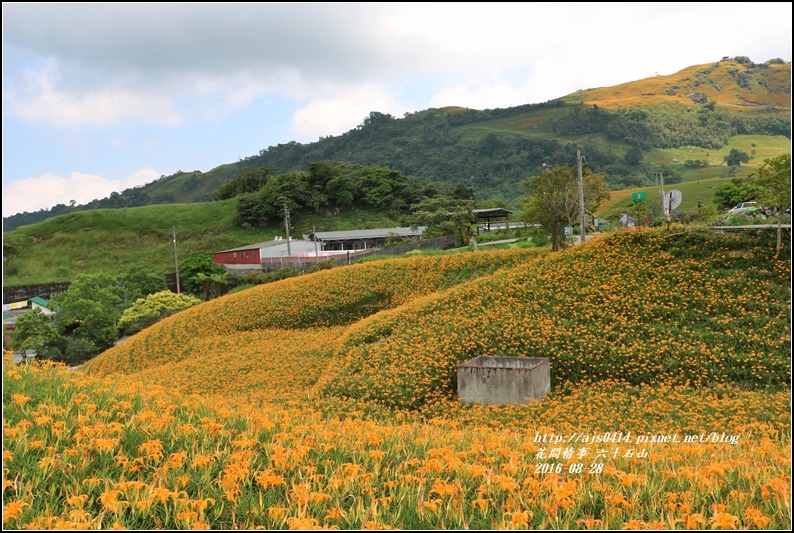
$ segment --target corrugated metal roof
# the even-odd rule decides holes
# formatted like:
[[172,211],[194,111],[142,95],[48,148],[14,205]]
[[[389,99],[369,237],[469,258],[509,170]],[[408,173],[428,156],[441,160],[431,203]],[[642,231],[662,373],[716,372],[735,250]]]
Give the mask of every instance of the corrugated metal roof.
[[[356,240],[387,238],[393,234],[404,237],[410,237],[421,236],[426,229],[426,226],[420,226],[415,230],[409,227],[385,228],[362,230],[319,232],[315,234],[319,241]],[[236,252],[240,251],[257,250],[278,246],[282,247],[286,247],[286,240],[272,240],[264,242],[258,243],[236,248],[220,251],[214,253]],[[295,245],[296,243],[305,242],[298,239],[293,239],[290,244]],[[272,255],[263,252],[263,256],[268,256]],[[311,233],[306,237],[311,241]]]
[[486,209],[475,209],[471,212],[476,215],[479,214],[486,214],[507,213],[513,213],[513,211],[507,209],[501,208],[488,208]]
[[392,234],[404,237],[421,236],[426,229],[426,226],[420,226],[415,230],[409,227],[385,228],[362,230],[320,232],[314,233],[319,241],[340,240],[359,240],[368,239],[387,238]]
[[240,251],[244,251],[265,248],[282,244],[286,244],[285,240],[274,240],[248,245],[241,247],[220,251],[214,253],[219,253]]

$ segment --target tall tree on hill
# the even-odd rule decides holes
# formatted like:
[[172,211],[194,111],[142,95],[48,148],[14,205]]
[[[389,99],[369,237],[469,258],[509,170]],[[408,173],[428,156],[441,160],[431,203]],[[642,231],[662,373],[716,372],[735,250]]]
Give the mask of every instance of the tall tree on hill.
[[136,300],[161,291],[165,291],[167,287],[164,276],[155,272],[153,268],[143,265],[137,264],[129,267],[120,282],[120,285],[124,293],[124,307],[131,306]]
[[[540,224],[551,236],[553,251],[561,250],[565,225],[571,226],[580,208],[578,192],[578,171],[576,167],[566,166],[559,166],[551,169],[545,169],[541,173],[529,178],[525,184],[531,195],[523,199],[523,219],[529,223]],[[585,208],[590,211],[594,211],[602,201],[609,198],[608,187],[602,175],[594,174],[585,166],[582,171]]]
[[458,245],[464,245],[468,244],[471,232],[471,227],[475,221],[473,210],[475,202],[471,200],[446,197],[439,197],[435,198],[426,198],[411,206],[411,227],[427,226],[425,236],[432,237],[446,235],[455,235]]
[[781,225],[783,215],[786,209],[791,207],[791,189],[792,185],[791,166],[791,154],[784,154],[774,158],[766,160],[756,174],[755,184],[760,187],[759,201],[766,206],[774,208],[777,214],[778,221],[777,230],[777,254],[781,247]]
[[199,295],[205,288],[204,282],[214,275],[223,276],[226,272],[224,267],[214,262],[211,254],[207,253],[197,253],[190,255],[181,262],[180,267],[180,277],[184,279],[184,288],[190,294]]
[[732,148],[728,155],[724,156],[724,160],[728,166],[735,167],[741,166],[741,162],[748,162],[750,157],[747,153],[734,148]]
[[723,183],[714,188],[713,199],[718,209],[727,209],[745,201],[749,201],[756,200],[761,191],[754,179],[750,178],[732,178],[730,182]]
[[370,207],[378,209],[397,210],[406,206],[405,199],[409,190],[407,178],[398,171],[386,167],[374,166],[362,167],[356,172],[355,181],[361,195],[362,200]]
[[256,192],[263,188],[267,182],[268,177],[272,175],[273,169],[269,167],[253,168],[249,167],[244,169],[240,175],[230,181],[223,184],[213,196],[214,200],[219,201]]
[[323,207],[334,207],[349,206],[354,203],[356,192],[355,186],[351,176],[352,171],[358,166],[342,162],[322,161],[309,163],[308,171],[306,175],[307,193],[305,204],[318,211]]
[[256,192],[239,197],[236,208],[236,221],[243,227],[250,228],[263,227],[273,220],[280,219],[283,215],[284,206],[293,211],[305,205],[308,197],[308,191],[305,172],[292,171],[269,178],[263,188]]

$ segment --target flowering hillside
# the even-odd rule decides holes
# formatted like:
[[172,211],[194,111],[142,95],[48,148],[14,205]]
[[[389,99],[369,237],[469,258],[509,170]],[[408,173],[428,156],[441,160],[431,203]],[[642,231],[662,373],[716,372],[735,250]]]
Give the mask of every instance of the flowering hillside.
[[[541,256],[545,251],[533,249],[499,251],[492,254],[459,254],[436,256],[418,256],[361,264],[321,271],[311,275],[285,279],[275,283],[265,284],[207,302],[170,317],[101,355],[85,366],[89,372],[101,374],[133,372],[195,357],[206,352],[207,343],[216,338],[227,348],[220,362],[245,354],[249,342],[243,332],[262,331],[270,329],[285,330],[284,336],[304,335],[303,330],[350,325],[363,318],[382,310],[397,307],[418,296],[432,293],[473,278]],[[313,349],[323,350],[338,337],[330,334],[327,341],[318,342]]]
[[[401,259],[343,267],[262,286],[193,307],[145,330],[76,371],[44,363],[3,364],[3,527],[14,529],[783,529],[791,525],[790,262],[787,252],[774,259],[773,238],[634,230],[603,237],[561,254],[517,250]],[[497,406],[463,404],[456,399],[452,378],[458,362],[479,354],[550,357],[553,392],[527,405]]]
[[718,237],[704,233],[690,233],[669,237],[657,231],[622,232],[561,255],[552,255],[426,298],[415,300],[399,309],[373,316],[348,329],[342,341],[340,372],[325,385],[327,392],[371,400],[401,408],[418,408],[428,401],[454,396],[456,365],[478,355],[549,357],[553,387],[618,379],[634,384],[670,384],[680,385],[735,384],[750,388],[790,384],[789,313],[788,285],[790,261],[773,259],[775,247],[754,237]]

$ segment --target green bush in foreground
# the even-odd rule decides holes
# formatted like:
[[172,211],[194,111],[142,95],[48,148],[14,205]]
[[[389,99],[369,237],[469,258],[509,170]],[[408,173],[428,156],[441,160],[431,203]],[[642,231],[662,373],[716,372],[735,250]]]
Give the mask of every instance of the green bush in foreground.
[[166,290],[149,295],[145,298],[138,298],[134,304],[123,312],[117,327],[126,335],[134,334],[166,317],[200,303],[199,299],[192,297],[185,297]]

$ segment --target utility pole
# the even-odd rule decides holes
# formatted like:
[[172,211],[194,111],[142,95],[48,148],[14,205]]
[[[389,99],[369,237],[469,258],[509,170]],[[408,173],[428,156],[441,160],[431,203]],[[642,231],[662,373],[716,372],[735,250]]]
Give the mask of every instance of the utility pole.
[[287,242],[287,247],[288,257],[291,257],[290,238],[289,229],[290,223],[289,212],[286,203],[284,203],[285,223]]
[[180,289],[179,272],[178,266],[177,245],[175,229],[175,225],[173,228],[173,238],[174,250],[175,262],[176,280],[176,284],[177,294],[181,293]]
[[663,174],[660,171],[659,175],[659,179],[661,196],[662,202],[663,214],[668,214],[667,210],[666,203],[664,188]]
[[586,220],[584,202],[582,167],[582,157],[578,148],[577,149],[577,157],[578,179],[578,187],[580,210],[580,239],[581,243],[584,243],[586,238]]
[[672,198],[671,198],[669,204],[665,196],[664,187],[663,175],[660,171],[660,183],[662,200],[662,204],[663,212],[666,216],[667,226],[668,232],[670,231],[671,221],[671,217],[670,217]]
[[316,230],[316,228],[313,224],[312,235],[312,240],[314,241],[315,257],[316,259],[315,263],[318,264],[319,260],[317,245]]

